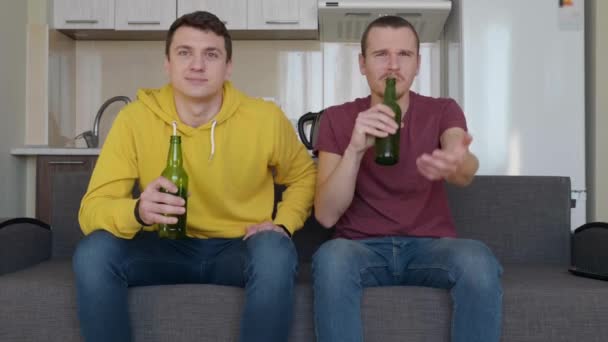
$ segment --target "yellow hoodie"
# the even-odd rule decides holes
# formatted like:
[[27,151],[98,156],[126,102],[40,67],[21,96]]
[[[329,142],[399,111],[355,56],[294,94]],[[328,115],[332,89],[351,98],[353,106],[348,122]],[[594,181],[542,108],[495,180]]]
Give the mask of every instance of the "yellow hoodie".
[[[274,198],[274,183],[288,185],[274,220],[275,224],[283,224],[292,232],[301,228],[312,207],[316,174],[314,163],[297,137],[291,123],[274,103],[248,97],[233,87],[230,82],[225,82],[221,111],[207,124],[194,128],[181,122],[176,112],[172,87],[168,85],[160,89],[142,89],[137,92],[138,99],[123,109],[116,118],[101,151],[86,193],[81,203],[79,221],[84,233],[88,234],[99,229],[104,229],[121,238],[131,238],[142,228],[134,216],[135,199],[130,195],[136,179],[142,191],[150,182],[159,177],[166,164],[172,121],[178,121],[178,134],[182,136],[182,151],[185,169],[189,176],[188,223],[188,236],[200,238],[234,238],[244,236],[246,226],[271,220]],[[143,228],[152,231],[158,227],[152,226]]]

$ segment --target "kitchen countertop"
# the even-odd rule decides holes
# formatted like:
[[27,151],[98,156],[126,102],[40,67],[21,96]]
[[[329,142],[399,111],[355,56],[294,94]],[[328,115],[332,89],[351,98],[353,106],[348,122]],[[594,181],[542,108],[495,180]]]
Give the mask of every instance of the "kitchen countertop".
[[12,148],[10,151],[11,155],[18,156],[25,156],[48,155],[99,155],[101,149],[97,148],[87,148],[65,147],[55,147],[43,145],[27,145],[25,146],[16,148]]

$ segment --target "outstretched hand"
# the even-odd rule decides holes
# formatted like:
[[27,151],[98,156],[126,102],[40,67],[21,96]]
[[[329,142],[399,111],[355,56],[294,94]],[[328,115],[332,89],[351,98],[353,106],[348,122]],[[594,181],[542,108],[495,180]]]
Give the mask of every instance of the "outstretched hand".
[[460,143],[454,145],[454,147],[445,150],[441,149],[436,149],[430,154],[426,153],[417,158],[416,162],[418,170],[424,177],[432,181],[443,179],[446,179],[458,172],[458,171],[463,164],[466,156],[469,152],[469,147],[473,139],[471,135],[465,132]]

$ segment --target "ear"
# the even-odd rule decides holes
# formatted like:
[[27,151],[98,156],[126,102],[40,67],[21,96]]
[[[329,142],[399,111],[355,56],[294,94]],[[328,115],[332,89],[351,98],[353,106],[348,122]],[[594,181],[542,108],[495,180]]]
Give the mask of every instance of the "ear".
[[164,70],[166,75],[169,76],[170,74],[170,67],[169,62],[169,58],[166,54],[164,61]]
[[417,55],[417,60],[416,75],[416,77],[419,73],[421,62],[421,58],[420,54]]
[[225,75],[224,78],[225,80],[229,80],[232,74],[233,68],[232,58],[231,60],[227,62]]
[[359,62],[359,66],[360,72],[362,75],[366,75],[365,57],[360,52],[358,60]]

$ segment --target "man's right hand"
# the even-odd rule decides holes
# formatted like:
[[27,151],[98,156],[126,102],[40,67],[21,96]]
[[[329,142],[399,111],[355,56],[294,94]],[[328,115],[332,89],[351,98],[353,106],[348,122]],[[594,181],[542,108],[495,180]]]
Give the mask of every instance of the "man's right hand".
[[[165,214],[172,215],[180,215],[185,213],[185,201],[181,197],[171,194],[178,191],[177,187],[169,180],[161,176],[149,183],[139,198],[139,216],[145,224],[150,225],[159,223],[164,224],[175,224],[179,220],[175,217],[169,216],[165,216]],[[160,192],[161,188],[166,189],[169,193]]]
[[390,107],[383,104],[377,104],[364,112],[360,112],[357,117],[348,148],[357,154],[361,154],[374,144],[376,138],[382,138],[395,133],[399,127],[394,118],[395,114]]

